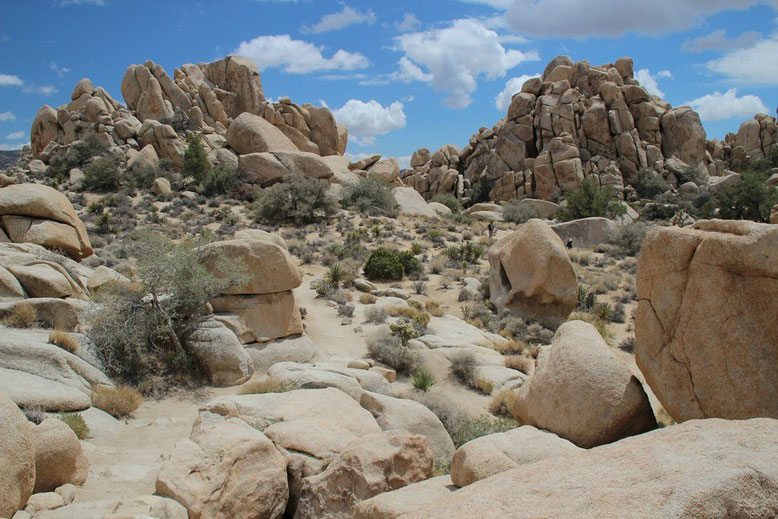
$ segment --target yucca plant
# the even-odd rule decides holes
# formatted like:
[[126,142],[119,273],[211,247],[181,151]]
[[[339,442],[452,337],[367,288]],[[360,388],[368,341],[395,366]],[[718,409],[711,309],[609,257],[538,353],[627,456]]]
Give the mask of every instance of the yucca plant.
[[329,267],[326,275],[326,279],[329,284],[336,288],[339,288],[341,283],[346,279],[346,273],[339,263],[335,263]]
[[430,372],[424,369],[420,369],[413,374],[412,379],[412,384],[414,388],[425,392],[429,391],[430,388],[436,384],[436,377]]

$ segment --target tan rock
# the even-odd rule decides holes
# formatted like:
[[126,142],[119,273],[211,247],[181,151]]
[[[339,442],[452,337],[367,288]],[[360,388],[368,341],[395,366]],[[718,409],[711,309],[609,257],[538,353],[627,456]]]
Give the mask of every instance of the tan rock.
[[762,416],[778,417],[778,377],[772,368],[778,361],[778,324],[775,318],[775,296],[778,291],[778,230],[774,225],[742,221],[712,220],[696,222],[691,228],[655,228],[647,237],[638,260],[637,285],[639,301],[635,325],[636,336],[635,359],[648,384],[675,421],[712,417],[739,419]]
[[414,189],[410,187],[398,187],[391,190],[397,204],[400,214],[404,214],[414,216],[421,216],[429,218],[438,219],[438,213],[431,207],[427,203],[421,195]]
[[0,393],[0,450],[3,454],[0,458],[0,517],[12,517],[17,510],[23,509],[33,490],[35,483],[35,448],[32,432],[33,427],[16,405],[4,394]]
[[392,183],[399,176],[400,172],[399,164],[395,158],[390,158],[379,161],[368,169],[368,176],[381,180],[387,183]]
[[551,457],[564,456],[581,451],[580,447],[549,432],[526,425],[506,432],[487,435],[471,441],[458,448],[451,459],[451,482],[458,487],[463,487],[496,474]]
[[545,429],[582,447],[587,448],[608,443],[656,428],[656,422],[648,399],[639,381],[606,343],[593,326],[582,321],[569,321],[558,328],[551,346],[540,349],[533,376],[517,390],[517,397],[511,411],[519,423]]
[[60,272],[48,264],[41,262],[40,264],[26,265],[8,265],[8,271],[12,273],[21,284],[29,296],[38,298],[49,297],[56,298],[74,295],[73,281],[67,275]]
[[447,496],[458,488],[453,485],[449,476],[439,476],[405,486],[399,489],[383,493],[357,504],[354,510],[354,519],[395,519],[405,514],[421,508],[430,503]]
[[191,440],[185,439],[178,442],[169,460],[165,462],[156,480],[156,494],[171,497],[186,507],[191,519],[202,519],[216,517],[228,517],[237,519],[272,518],[282,518],[288,499],[287,464],[285,459],[264,434],[236,417],[198,430]]
[[689,107],[677,107],[665,112],[661,119],[662,141],[662,150],[665,157],[675,156],[688,165],[695,165],[699,162],[705,160],[706,144],[706,135],[698,114]]
[[25,510],[28,513],[36,514],[37,513],[46,510],[53,510],[61,507],[65,505],[64,499],[58,494],[54,492],[42,492],[33,494],[28,501]]
[[411,434],[406,431],[394,430],[365,436],[353,441],[337,456],[330,463],[324,472],[304,479],[296,515],[299,519],[312,518],[351,518],[356,504],[381,493],[394,490],[430,477],[433,470],[433,456],[426,444],[425,436]]
[[154,518],[177,519],[188,519],[188,514],[184,507],[172,499],[150,495],[124,499],[110,499],[98,501],[75,502],[55,510],[42,512],[36,517],[42,519],[70,519],[74,518],[85,519],[139,519]]
[[234,333],[219,321],[209,320],[200,324],[183,342],[188,351],[196,357],[205,368],[213,385],[218,386],[229,386],[241,384],[250,378],[254,371],[252,360]]
[[551,225],[551,229],[565,242],[572,236],[574,247],[593,247],[597,245],[610,242],[618,229],[616,224],[611,220],[601,217],[590,217]]
[[47,418],[39,425],[35,427],[33,436],[35,445],[35,480],[34,493],[51,492],[63,485],[68,484],[81,485],[87,480],[89,462],[81,447],[79,439],[68,425],[56,418]]
[[244,240],[255,240],[268,241],[276,244],[287,250],[288,250],[287,242],[279,234],[270,233],[260,229],[245,228],[237,231],[234,236],[235,239]]
[[289,291],[251,296],[235,295],[219,296],[211,300],[215,313],[234,314],[240,317],[247,328],[251,330],[258,341],[265,342],[284,337],[301,334],[304,330],[299,309],[296,303],[293,293]]
[[491,301],[500,309],[505,308],[523,317],[537,320],[542,323],[557,325],[565,320],[577,304],[577,280],[570,260],[560,239],[545,222],[532,218],[517,231],[497,241],[489,251]]
[[226,137],[230,147],[239,155],[262,152],[283,151],[295,152],[300,150],[280,130],[261,117],[250,113],[244,112],[234,119],[227,130]]
[[152,144],[147,144],[135,155],[127,161],[127,169],[150,170],[155,170],[159,164],[159,159],[156,150]]

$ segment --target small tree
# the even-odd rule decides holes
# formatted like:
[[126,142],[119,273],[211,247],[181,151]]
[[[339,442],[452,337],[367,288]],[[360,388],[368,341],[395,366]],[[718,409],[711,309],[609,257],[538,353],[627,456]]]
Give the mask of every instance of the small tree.
[[210,170],[210,165],[206,151],[202,143],[201,134],[193,132],[187,136],[187,147],[184,154],[183,169],[184,175],[192,176],[196,181],[201,183],[205,181]]
[[714,195],[703,207],[702,211],[705,216],[729,219],[752,220],[758,222],[769,223],[770,213],[773,206],[778,203],[778,188],[768,185],[766,182],[770,172],[766,169],[750,169],[744,172],[735,184]]
[[337,211],[336,201],[327,193],[328,183],[321,179],[311,179],[298,175],[285,178],[284,182],[273,185],[260,193],[254,206],[256,219],[260,221],[279,223],[298,224],[309,224],[332,217]]
[[353,209],[363,214],[374,216],[395,216],[397,213],[397,205],[390,187],[384,182],[378,179],[371,177],[364,177],[346,188],[341,204],[345,208]]
[[612,186],[599,187],[593,179],[587,179],[578,187],[568,192],[566,198],[568,206],[560,208],[556,217],[561,221],[568,221],[581,218],[594,217],[616,218],[626,213],[626,208],[616,197]]

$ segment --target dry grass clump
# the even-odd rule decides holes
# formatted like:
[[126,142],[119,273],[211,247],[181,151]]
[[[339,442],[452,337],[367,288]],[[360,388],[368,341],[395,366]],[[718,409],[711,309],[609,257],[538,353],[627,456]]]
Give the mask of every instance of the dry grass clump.
[[494,415],[499,417],[512,418],[511,410],[517,399],[516,393],[512,390],[504,390],[492,396],[488,407],[490,412]]
[[372,306],[367,308],[366,308],[364,313],[366,322],[376,324],[380,324],[385,322],[388,316],[389,312],[384,308],[380,306]]
[[71,428],[78,438],[79,440],[83,440],[87,438],[89,434],[89,428],[82,416],[75,413],[61,413],[58,418]]
[[494,388],[493,384],[489,381],[484,379],[478,379],[474,381],[474,387],[486,395],[490,395],[493,392]]
[[504,366],[511,369],[514,369],[528,375],[533,369],[534,360],[530,358],[520,355],[510,355],[504,357]]
[[464,384],[471,387],[475,386],[474,374],[476,366],[476,360],[474,354],[468,351],[462,351],[452,356],[450,360],[450,372],[453,377]]
[[48,343],[55,345],[75,355],[79,351],[80,347],[78,339],[74,336],[66,332],[54,330],[50,332],[49,336]]
[[437,317],[441,317],[445,315],[444,311],[441,307],[439,301],[435,300],[428,300],[425,304],[425,308],[428,313],[433,316]]
[[359,300],[361,304],[368,305],[373,304],[377,301],[377,297],[371,294],[365,293],[360,295]]
[[117,418],[122,418],[130,415],[143,403],[143,398],[140,393],[130,386],[122,385],[114,387],[101,386],[92,393],[92,404],[97,407]]
[[297,384],[293,382],[284,383],[279,381],[267,378],[262,378],[248,381],[240,387],[240,393],[245,395],[250,394],[282,393],[297,389]]
[[428,325],[431,317],[430,314],[423,310],[421,310],[412,306],[401,306],[393,306],[388,309],[391,316],[396,317],[404,317],[425,327]]
[[35,326],[37,319],[37,313],[34,307],[29,302],[23,302],[14,306],[3,321],[3,324],[10,327],[17,328],[31,328]]
[[513,339],[508,341],[497,346],[497,350],[504,355],[520,355],[525,352],[529,351],[530,347],[525,341],[518,339]]
[[570,315],[568,320],[580,320],[588,323],[595,327],[598,332],[607,344],[611,345],[614,339],[614,336],[608,327],[608,323],[591,314],[583,312],[574,312]]

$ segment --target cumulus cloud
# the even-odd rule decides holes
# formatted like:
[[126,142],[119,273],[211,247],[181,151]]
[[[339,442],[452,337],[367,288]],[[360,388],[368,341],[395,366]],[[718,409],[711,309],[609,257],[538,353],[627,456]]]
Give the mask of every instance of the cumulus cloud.
[[58,66],[55,62],[51,62],[50,69],[54,71],[60,78],[65,77],[63,76],[68,73],[72,70],[71,69],[67,67],[62,67]]
[[5,74],[0,73],[0,86],[22,86],[24,82],[18,76]]
[[353,53],[340,49],[328,58],[323,56],[321,49],[306,41],[293,39],[288,35],[274,35],[272,36],[260,36],[249,41],[241,42],[233,54],[245,57],[254,61],[260,70],[271,68],[282,68],[285,72],[293,74],[304,74],[317,71],[336,70],[351,70],[369,67],[369,60],[360,53]]
[[768,109],[759,97],[752,95],[737,96],[737,89],[733,88],[723,93],[717,91],[711,94],[706,95],[685,103],[697,111],[702,120],[711,121],[716,121],[734,118],[749,118],[758,113],[769,113]]
[[418,30],[421,26],[421,22],[414,14],[410,13],[405,13],[403,19],[395,24],[396,30],[400,32],[405,32]]
[[445,93],[444,105],[454,108],[464,108],[472,102],[471,95],[477,88],[477,81],[481,76],[491,80],[505,76],[507,71],[526,61],[540,59],[535,52],[523,52],[503,47],[496,32],[487,28],[480,20],[468,19],[454,20],[449,27],[420,32],[409,33],[396,37],[396,49],[406,53],[398,62],[398,69],[394,75],[394,79],[406,82],[417,81],[428,82],[438,91]]
[[540,74],[533,74],[529,75],[525,74],[518,77],[511,78],[505,83],[505,87],[495,98],[495,107],[501,112],[507,112],[511,102],[513,95],[520,91],[524,83],[531,78],[540,77]]
[[767,39],[762,40],[747,48],[733,50],[726,53],[722,57],[710,61],[705,64],[708,69],[724,76],[735,83],[743,85],[778,85],[778,41],[778,33],[772,35]]
[[4,137],[8,140],[15,140],[22,139],[26,135],[24,131],[18,131],[9,134]]
[[618,37],[628,33],[645,34],[671,33],[689,28],[707,17],[724,11],[743,10],[758,5],[767,5],[778,10],[778,0],[655,0],[651,2],[615,0],[513,0],[506,13],[506,18],[511,28],[526,34],[546,37],[553,36],[578,38],[591,37]]
[[371,100],[366,102],[356,99],[351,99],[340,108],[332,111],[338,123],[347,125],[350,139],[362,146],[374,144],[377,136],[384,135],[392,131],[406,127],[406,116],[403,110],[403,103],[396,101],[386,107],[382,106],[377,100]]
[[657,73],[657,77],[660,78],[673,79],[673,76],[670,70],[661,70]]
[[681,47],[684,51],[691,52],[701,52],[711,50],[730,50],[746,48],[754,45],[761,37],[760,33],[753,31],[744,32],[739,36],[731,39],[727,37],[726,29],[719,29],[706,34],[686,41],[682,43]]
[[635,73],[635,77],[643,87],[647,90],[649,94],[655,95],[660,97],[664,97],[664,93],[659,87],[655,77],[651,75],[650,70],[648,69],[640,69]]
[[344,5],[341,11],[324,15],[319,22],[311,27],[303,26],[300,32],[319,34],[339,30],[351,25],[360,24],[367,24],[371,25],[375,23],[377,18],[375,14],[371,9],[364,12],[359,11],[347,5]]
[[16,115],[9,111],[5,111],[7,112],[0,112],[0,121],[11,121],[16,119]]

